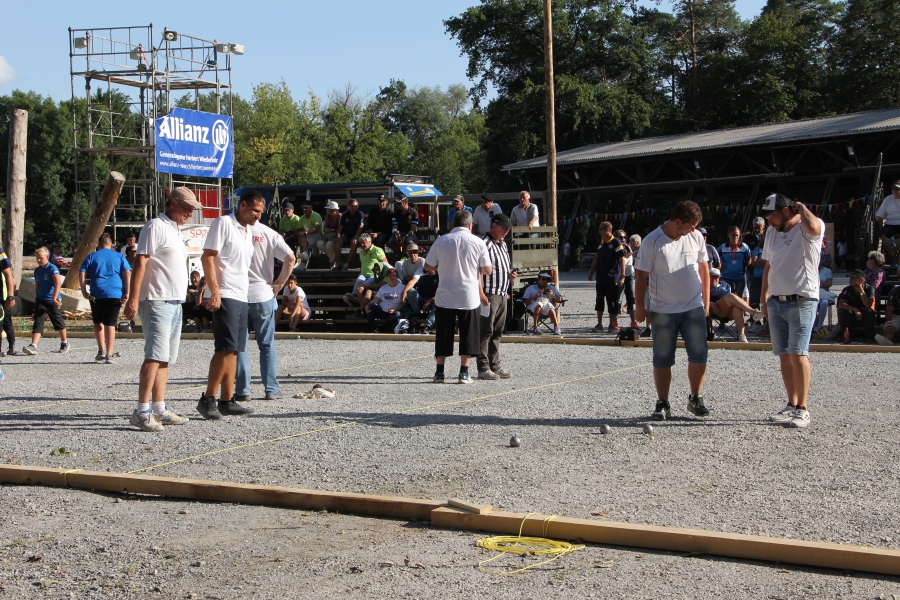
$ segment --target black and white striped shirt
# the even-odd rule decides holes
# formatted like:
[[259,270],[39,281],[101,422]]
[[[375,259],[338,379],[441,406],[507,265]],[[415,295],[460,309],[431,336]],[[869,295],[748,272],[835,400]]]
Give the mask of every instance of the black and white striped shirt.
[[509,287],[510,263],[510,256],[505,241],[501,239],[499,243],[493,241],[489,234],[482,237],[485,242],[487,247],[488,254],[492,267],[492,273],[489,275],[483,275],[483,285],[485,294],[500,295],[507,295]]

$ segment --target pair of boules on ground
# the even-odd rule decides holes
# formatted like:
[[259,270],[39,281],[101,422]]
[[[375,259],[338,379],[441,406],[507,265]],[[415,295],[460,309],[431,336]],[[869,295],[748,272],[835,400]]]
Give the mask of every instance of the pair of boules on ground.
[[[643,434],[652,435],[653,431],[653,427],[650,423],[645,423],[642,427]],[[612,431],[608,424],[600,424],[599,430],[601,434],[608,434]]]

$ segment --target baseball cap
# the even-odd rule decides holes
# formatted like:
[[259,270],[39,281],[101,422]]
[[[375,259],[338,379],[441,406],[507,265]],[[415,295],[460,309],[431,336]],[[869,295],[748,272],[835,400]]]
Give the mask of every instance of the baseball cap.
[[855,269],[849,273],[849,277],[853,277],[865,279],[865,273],[863,270],[859,269]]
[[540,272],[538,277],[540,278],[544,278],[551,279],[553,278],[551,273],[547,271],[542,271],[544,272]]
[[386,274],[388,275],[393,274],[397,274],[397,270],[395,268],[391,267],[392,268],[387,269]]
[[283,204],[283,209],[286,210],[293,210],[294,208],[293,204],[289,202]]
[[464,202],[464,196],[462,195],[456,195],[455,197],[454,195],[453,201],[459,201]]
[[193,192],[189,189],[185,187],[178,187],[173,189],[169,196],[170,201],[181,201],[195,209],[202,209],[203,205],[199,202],[197,200]]
[[481,198],[481,201],[485,201],[492,202],[494,201],[485,194],[482,194],[480,198]]
[[326,211],[327,210],[340,210],[338,203],[332,200],[333,201],[328,201],[325,206]]
[[706,229],[702,227],[699,227],[695,229],[698,232],[703,236],[707,236],[708,234]]
[[312,202],[309,200],[303,200],[301,203],[301,207],[312,206]]
[[713,277],[721,277],[721,271],[717,268],[714,267],[709,269],[710,276]]
[[777,211],[781,211],[782,209],[791,207],[793,203],[789,198],[781,194],[776,193],[767,197],[763,206],[760,212],[761,215],[767,215]]
[[504,214],[500,213],[493,216],[490,221],[493,224],[497,224],[504,228],[510,229],[511,225],[509,218]]
[[900,189],[900,180],[896,180],[898,181],[894,181],[892,185],[892,189]]

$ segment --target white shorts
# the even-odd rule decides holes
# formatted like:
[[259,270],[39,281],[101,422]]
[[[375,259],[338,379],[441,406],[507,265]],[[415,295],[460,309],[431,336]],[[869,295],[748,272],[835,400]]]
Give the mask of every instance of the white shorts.
[[527,308],[529,312],[535,313],[536,310],[540,310],[543,315],[548,315],[554,307],[550,302],[543,303],[537,302],[532,302]]

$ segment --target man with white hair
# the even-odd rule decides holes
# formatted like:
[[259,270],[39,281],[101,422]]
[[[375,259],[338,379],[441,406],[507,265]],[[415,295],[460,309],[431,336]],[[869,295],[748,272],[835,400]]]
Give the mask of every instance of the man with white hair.
[[540,226],[539,219],[539,213],[537,205],[530,201],[530,193],[527,191],[521,191],[519,199],[520,204],[511,210],[510,221],[512,227],[522,226],[526,226],[530,229]]
[[900,180],[892,182],[891,191],[891,195],[885,198],[875,215],[876,220],[881,227],[881,240],[884,253],[890,263],[897,263],[897,247],[893,238],[900,235]]

